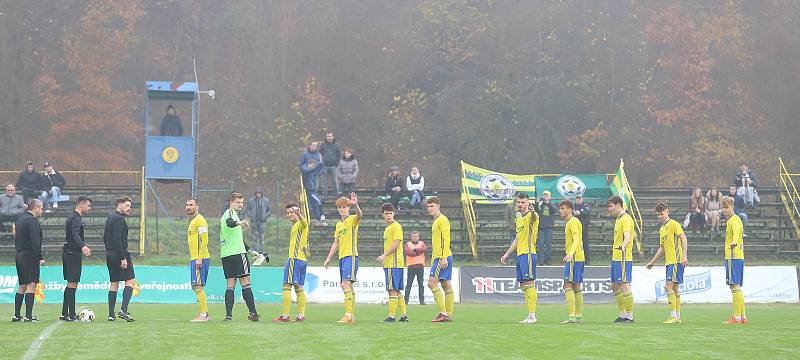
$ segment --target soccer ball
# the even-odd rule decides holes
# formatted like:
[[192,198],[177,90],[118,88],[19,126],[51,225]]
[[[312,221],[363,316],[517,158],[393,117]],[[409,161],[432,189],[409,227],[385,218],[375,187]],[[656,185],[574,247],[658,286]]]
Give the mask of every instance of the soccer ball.
[[81,310],[77,317],[80,322],[93,322],[95,318],[95,313],[90,309],[86,308]]

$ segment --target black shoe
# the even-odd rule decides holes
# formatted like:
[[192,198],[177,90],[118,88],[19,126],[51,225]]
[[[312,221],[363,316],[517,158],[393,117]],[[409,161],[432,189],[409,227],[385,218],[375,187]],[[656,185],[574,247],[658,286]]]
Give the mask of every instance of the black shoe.
[[39,322],[37,318],[35,317],[27,318],[29,317],[24,317],[22,320],[22,322]]
[[226,322],[232,322],[233,318],[232,320],[232,316],[226,316],[223,321]]
[[117,313],[117,317],[124,320],[128,322],[134,322],[135,320],[131,315],[131,314],[127,312],[120,311]]
[[634,320],[632,319],[624,319],[624,322],[622,323],[627,324],[633,324],[634,322]]
[[69,316],[65,316],[61,315],[60,317],[59,315],[59,320],[62,321],[73,322],[77,320],[75,317]]
[[14,316],[13,318],[12,316],[11,322],[20,322],[22,321],[22,317]]
[[259,320],[259,316],[258,314],[250,313],[248,316],[248,320],[252,321],[253,322],[258,322]]
[[399,320],[399,322],[409,322],[409,320],[408,316],[401,316]]
[[116,321],[116,318],[113,316],[109,316],[107,319],[107,321],[112,322]]
[[622,318],[623,317],[618,317],[613,323],[617,324],[618,323],[624,323],[626,319]]
[[391,317],[388,317],[381,322],[387,323],[391,323],[395,322],[395,318],[390,316]]

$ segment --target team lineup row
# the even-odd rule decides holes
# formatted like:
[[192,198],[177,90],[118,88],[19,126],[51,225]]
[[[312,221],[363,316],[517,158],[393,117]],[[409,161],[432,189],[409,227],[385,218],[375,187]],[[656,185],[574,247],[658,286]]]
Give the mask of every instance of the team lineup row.
[[[226,321],[232,321],[235,287],[238,279],[251,321],[260,321],[250,284],[250,253],[258,264],[269,260],[266,256],[251,249],[244,241],[243,232],[250,224],[237,216],[244,206],[243,195],[235,192],[230,195],[230,206],[220,218],[220,255],[227,287],[225,293]],[[117,207],[106,219],[104,238],[110,285],[108,297],[108,320],[135,321],[128,308],[135,281],[133,263],[127,248],[127,226],[124,217],[130,215],[131,199],[124,197],[117,200]],[[39,265],[45,263],[41,254],[41,230],[37,219],[42,213],[42,203],[32,199],[27,214],[17,221],[16,262],[19,284],[15,300],[15,314],[11,321],[34,322],[38,320],[32,314],[33,294],[39,281]],[[355,322],[355,294],[353,286],[358,272],[358,228],[362,214],[356,193],[352,193],[349,198],[341,197],[335,202],[341,219],[336,225],[332,245],[323,265],[327,269],[333,256],[338,254],[341,282],[344,298],[344,314],[338,323]],[[630,286],[632,271],[635,231],[633,218],[625,212],[623,200],[616,195],[607,201],[609,213],[615,217],[611,266],[611,284],[620,315],[613,323],[633,324],[633,297]],[[516,236],[500,261],[506,265],[512,252],[516,251],[516,275],[529,313],[522,324],[536,323],[536,244],[539,218],[525,192],[514,198],[519,215],[515,220]],[[439,198],[427,199],[426,209],[433,219],[431,232],[432,256],[428,286],[432,290],[439,313],[431,322],[453,322],[455,299],[451,281],[453,262],[450,246],[450,226],[448,218],[441,213]],[[289,322],[293,289],[297,299],[297,322],[305,321],[306,297],[303,289],[307,267],[309,225],[296,203],[285,205],[287,217],[292,223],[289,239],[289,254],[284,267],[281,314],[272,322]],[[683,281],[683,273],[687,264],[687,239],[680,224],[669,217],[669,207],[660,202],[655,209],[661,227],[659,231],[660,248],[646,266],[649,270],[663,255],[666,270],[665,285],[670,311],[666,324],[681,324],[679,286]],[[409,320],[403,295],[405,258],[402,250],[403,228],[394,218],[394,207],[385,203],[381,209],[385,222],[383,253],[374,260],[384,267],[386,289],[389,297],[387,322],[405,322]],[[581,323],[583,315],[583,294],[581,290],[585,258],[582,245],[582,225],[573,215],[571,200],[559,202],[559,214],[565,222],[564,291],[568,316],[562,323]],[[75,294],[80,278],[83,256],[89,256],[91,251],[84,242],[82,217],[90,212],[92,200],[86,197],[79,197],[74,211],[67,220],[65,240],[62,256],[64,278],[67,282],[60,320],[75,321]],[[191,321],[201,322],[210,320],[204,287],[209,272],[208,223],[199,212],[198,200],[191,198],[186,201],[186,212],[190,219],[187,238],[191,260],[190,269],[192,286],[197,298],[200,313]],[[733,199],[726,197],[721,200],[722,213],[727,217],[724,265],[733,300],[733,314],[726,324],[746,324],[744,299],[741,291],[744,263],[742,222],[733,211]],[[119,281],[125,283],[121,310],[114,314]],[[26,306],[25,317],[20,315],[23,299]]]

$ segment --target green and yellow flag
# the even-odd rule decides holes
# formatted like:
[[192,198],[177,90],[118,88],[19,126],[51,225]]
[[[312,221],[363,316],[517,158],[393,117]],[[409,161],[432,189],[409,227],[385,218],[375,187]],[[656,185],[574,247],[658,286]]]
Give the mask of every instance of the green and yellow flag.
[[526,193],[532,198],[536,197],[535,178],[534,174],[526,175],[516,175],[497,172],[481,168],[461,161],[462,179],[462,186],[464,193],[468,200],[474,201],[480,203],[492,203],[503,204],[513,201],[515,194],[521,192]]

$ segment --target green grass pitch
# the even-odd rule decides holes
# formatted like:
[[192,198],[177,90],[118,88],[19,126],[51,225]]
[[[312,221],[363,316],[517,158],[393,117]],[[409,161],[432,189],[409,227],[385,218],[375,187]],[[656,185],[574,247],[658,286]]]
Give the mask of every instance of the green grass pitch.
[[[730,314],[730,305],[682,305],[682,325],[662,325],[668,314],[666,305],[637,305],[635,325],[612,325],[617,309],[612,305],[586,305],[583,325],[562,325],[557,322],[565,318],[565,305],[540,305],[537,312],[539,323],[531,325],[516,324],[526,316],[524,305],[456,304],[455,323],[433,324],[429,322],[437,312],[434,305],[409,305],[410,323],[378,323],[385,317],[386,305],[357,305],[355,324],[335,324],[342,312],[342,305],[308,304],[306,323],[272,324],[271,320],[279,311],[279,304],[257,305],[263,321],[256,323],[246,321],[244,304],[236,304],[233,323],[223,323],[223,305],[211,305],[212,322],[192,324],[187,321],[195,315],[196,305],[149,305],[133,303],[129,309],[138,319],[133,323],[105,321],[105,304],[90,305],[99,317],[94,323],[62,323],[42,342],[36,359],[98,359],[119,358],[152,359],[268,358],[273,359],[527,359],[603,359],[607,358],[678,359],[800,359],[800,305],[782,304],[748,304],[749,325],[730,326],[721,324]],[[38,324],[9,322],[14,310],[11,305],[0,305],[0,314],[8,314],[0,324],[0,359],[20,359],[46,327],[55,323],[60,310],[59,305],[37,305],[34,311],[42,321]]]

